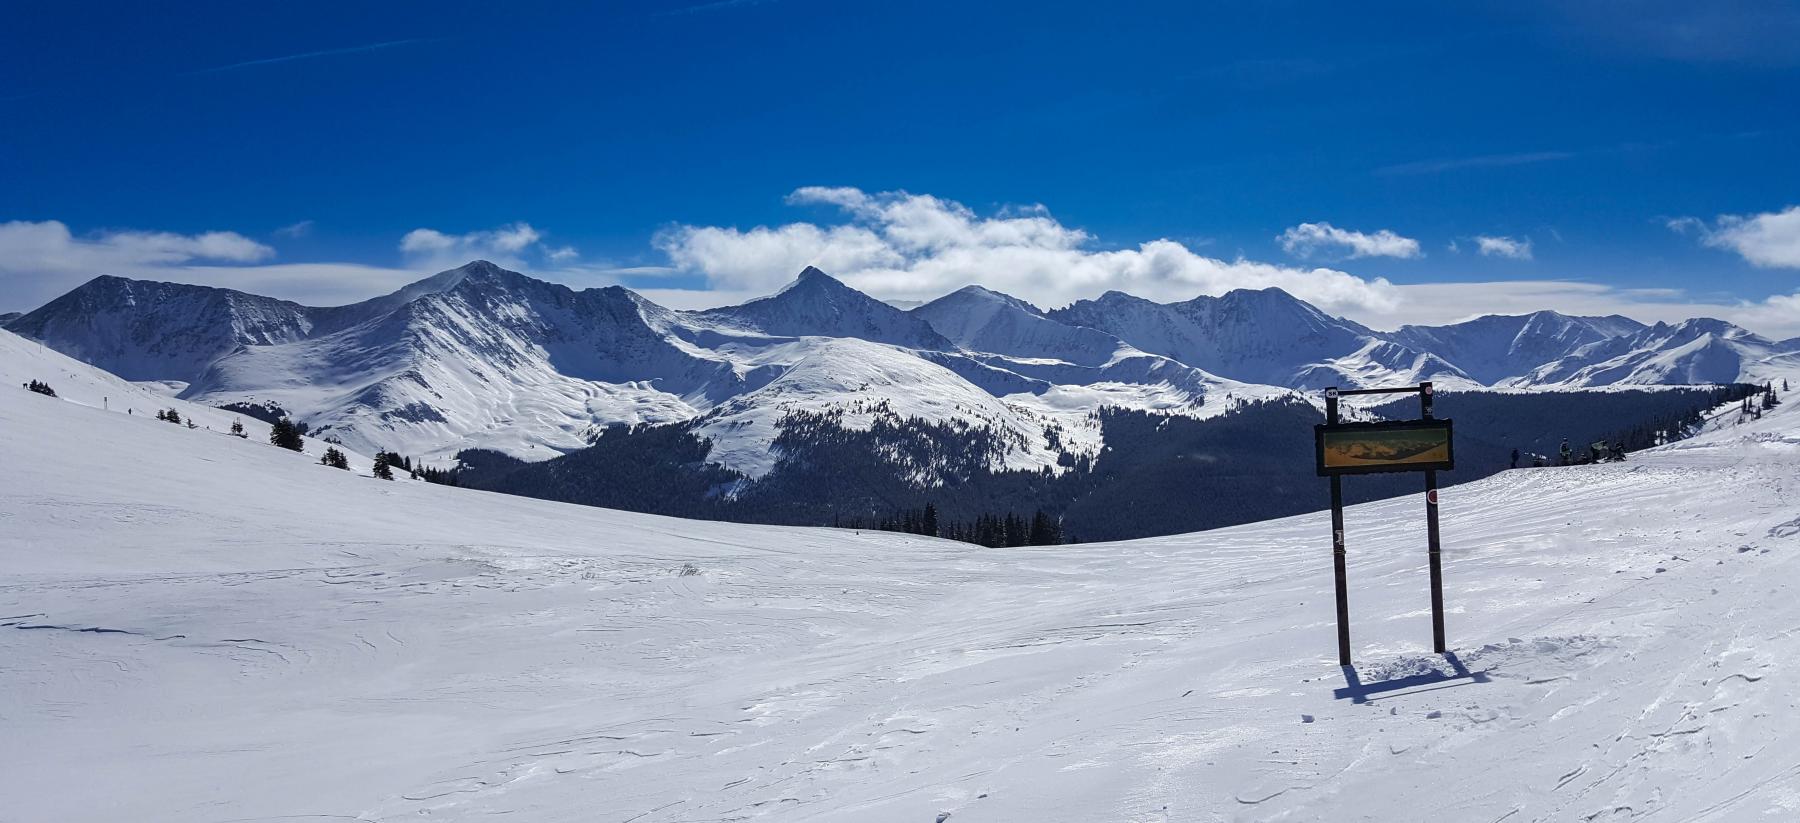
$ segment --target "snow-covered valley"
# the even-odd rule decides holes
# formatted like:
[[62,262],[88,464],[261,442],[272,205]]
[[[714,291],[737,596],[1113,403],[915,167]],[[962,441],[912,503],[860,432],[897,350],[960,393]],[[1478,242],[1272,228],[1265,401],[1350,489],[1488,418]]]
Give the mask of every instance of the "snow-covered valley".
[[16,346],[0,359],[9,380],[48,379],[64,398],[0,389],[0,821],[514,819],[651,822],[728,820],[991,821],[1062,820],[1780,820],[1800,817],[1800,759],[1792,745],[1800,635],[1800,405],[1790,401],[1755,422],[1720,416],[1715,431],[1614,464],[1512,471],[1444,491],[1443,516],[1451,662],[1429,652],[1422,500],[1415,496],[1350,508],[1348,518],[1356,689],[1335,664],[1328,527],[1323,513],[1210,532],[1109,544],[1002,550],[884,533],[685,521],[366,477],[249,439],[182,427],[95,403],[106,377]]

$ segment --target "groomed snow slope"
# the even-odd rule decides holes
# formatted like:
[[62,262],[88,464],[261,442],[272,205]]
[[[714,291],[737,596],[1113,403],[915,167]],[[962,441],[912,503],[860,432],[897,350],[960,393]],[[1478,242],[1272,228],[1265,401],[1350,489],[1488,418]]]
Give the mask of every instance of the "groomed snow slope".
[[[1313,515],[1207,533],[1115,544],[996,551],[897,535],[691,522],[354,476],[268,446],[0,388],[0,819],[11,821],[438,820],[629,821],[969,821],[1444,820],[1785,820],[1800,815],[1800,756],[1794,744],[1800,640],[1800,405],[1620,465],[1516,471],[1446,490],[1443,516],[1451,644],[1480,682],[1457,680],[1343,700],[1334,647],[1326,518]],[[1351,589],[1360,679],[1373,683],[1446,665],[1429,654],[1421,503],[1417,496],[1350,509]]]

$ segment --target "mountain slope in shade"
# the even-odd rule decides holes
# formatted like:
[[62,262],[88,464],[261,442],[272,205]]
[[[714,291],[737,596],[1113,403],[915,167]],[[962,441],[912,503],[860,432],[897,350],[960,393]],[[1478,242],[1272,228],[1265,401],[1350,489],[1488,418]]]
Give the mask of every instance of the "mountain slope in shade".
[[220,288],[100,276],[8,324],[7,328],[127,379],[192,381],[216,360],[243,346],[280,344],[307,338],[316,323],[312,309],[293,303]]
[[1361,386],[1434,380],[1448,388],[1475,385],[1475,381],[1441,357],[1389,341],[1361,325],[1330,316],[1277,288],[1258,290],[1236,290],[1219,297],[1203,296],[1180,303],[1160,304],[1116,291],[1048,313],[1053,320],[1107,331],[1135,347],[1236,381],[1309,389],[1334,385]]
[[1523,375],[1540,366],[1568,356],[1587,344],[1642,331],[1645,327],[1626,318],[1615,316],[1596,318],[1574,317],[1542,310],[1534,314],[1514,316],[1490,315],[1447,326],[1403,326],[1386,337],[1413,349],[1430,352],[1454,364],[1478,382],[1490,385]]
[[970,286],[911,310],[912,314],[922,318],[943,336],[966,350],[1023,358],[1049,359],[1082,366],[1099,366],[1107,364],[1122,354],[1129,356],[1135,352],[1118,337],[1096,329],[1052,320],[1034,306],[1016,298],[977,286]]
[[[1097,329],[1058,322],[1023,300],[973,285],[912,310],[964,350],[965,363],[952,362],[954,356],[926,355],[994,394],[1028,405],[1039,405],[1064,411],[1076,408],[1086,411],[1106,406],[1177,411],[1191,416],[1206,417],[1228,408],[1217,400],[1253,400],[1286,394],[1278,387],[1252,385],[1220,377],[1170,358],[1141,351],[1114,336]],[[1018,377],[1034,385],[1017,385]]]
[[1581,347],[1568,356],[1540,366],[1510,384],[1533,387],[1589,387],[1615,385],[1649,385],[1756,382],[1792,374],[1798,358],[1782,346],[1725,321],[1699,317],[1676,324],[1659,323],[1630,336],[1602,340]]

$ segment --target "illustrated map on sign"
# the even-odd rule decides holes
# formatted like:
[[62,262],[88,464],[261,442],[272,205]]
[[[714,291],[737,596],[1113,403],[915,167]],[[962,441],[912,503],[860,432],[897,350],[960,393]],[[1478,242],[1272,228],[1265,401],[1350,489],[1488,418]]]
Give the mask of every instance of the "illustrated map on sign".
[[1339,468],[1445,462],[1451,457],[1448,429],[1430,429],[1351,431],[1329,431],[1324,434],[1323,460],[1325,468]]

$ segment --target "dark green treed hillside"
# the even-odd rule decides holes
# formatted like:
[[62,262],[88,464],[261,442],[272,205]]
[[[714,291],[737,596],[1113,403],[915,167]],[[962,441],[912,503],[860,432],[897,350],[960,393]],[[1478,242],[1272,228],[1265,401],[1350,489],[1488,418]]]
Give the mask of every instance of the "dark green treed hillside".
[[[692,424],[608,428],[586,449],[541,463],[527,463],[492,452],[465,452],[455,480],[460,485],[555,500],[670,515],[745,522],[873,528],[917,520],[928,504],[943,527],[1045,515],[1060,526],[1060,538],[1088,542],[1187,532],[1309,512],[1327,505],[1327,483],[1314,474],[1313,426],[1324,421],[1318,409],[1297,399],[1252,404],[1208,421],[1118,408],[1097,412],[1107,447],[1093,458],[1064,455],[1065,472],[990,471],[987,458],[1005,447],[989,429],[881,416],[869,430],[846,430],[830,414],[794,413],[782,419],[777,444],[782,458],[773,471],[755,482],[705,460],[711,445],[692,433]],[[1679,432],[1697,423],[1703,411],[1742,395],[1743,388],[1546,393],[1442,393],[1435,401],[1436,417],[1455,419],[1457,469],[1439,475],[1445,485],[1475,480],[1508,468],[1512,450],[1554,456],[1565,437],[1578,452],[1602,437],[1640,448],[1657,429]],[[1351,477],[1343,484],[1350,503],[1416,492],[1423,482],[1416,473]],[[1416,398],[1357,407],[1394,420],[1418,416]],[[946,477],[942,485],[922,485],[915,477]]]

